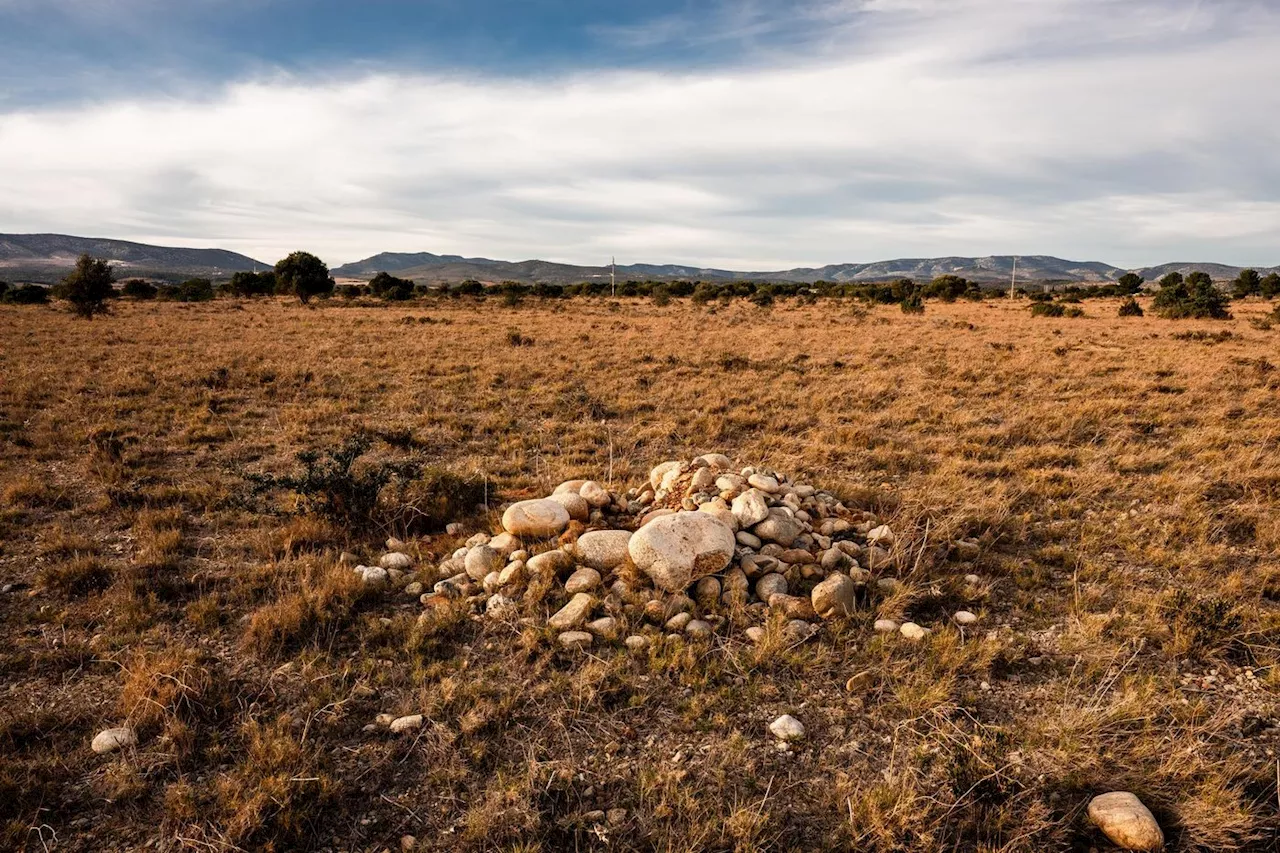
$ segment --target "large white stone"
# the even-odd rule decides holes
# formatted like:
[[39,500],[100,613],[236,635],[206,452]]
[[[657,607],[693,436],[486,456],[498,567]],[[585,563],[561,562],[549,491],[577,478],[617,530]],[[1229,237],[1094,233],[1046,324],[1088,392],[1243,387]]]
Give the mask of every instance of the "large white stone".
[[1097,796],[1090,801],[1087,812],[1090,819],[1113,843],[1125,850],[1148,851],[1159,850],[1164,844],[1164,837],[1161,829],[1153,814],[1134,794],[1124,791],[1116,791]]
[[790,715],[784,714],[773,721],[769,726],[769,731],[782,741],[794,741],[804,739],[805,729],[802,723]]
[[492,572],[500,572],[503,567],[504,561],[502,555],[496,550],[485,544],[469,549],[464,561],[464,567],[467,575],[472,579],[478,581],[482,580]]
[[672,471],[678,471],[683,463],[676,461],[668,461],[660,464],[652,469],[649,475],[649,483],[651,487],[656,490],[660,487],[665,477]]
[[570,523],[570,513],[557,501],[546,499],[519,501],[512,505],[504,512],[502,520],[503,528],[514,536],[547,537],[558,536]]
[[731,506],[731,510],[741,528],[746,529],[766,519],[769,515],[769,508],[766,494],[758,489],[752,488],[735,497]]
[[569,514],[571,519],[584,522],[588,520],[591,508],[585,499],[575,492],[562,492],[550,495],[548,500],[554,501],[562,505]]
[[586,481],[581,486],[579,490],[580,495],[592,508],[602,508],[608,506],[612,501],[612,497],[608,491],[600,484],[594,481]]
[[699,578],[722,571],[733,558],[735,542],[733,531],[714,516],[700,512],[682,512],[656,518],[636,532],[630,539],[628,549],[633,562],[652,579],[656,586],[671,592],[681,592]]
[[91,747],[95,753],[102,754],[109,753],[117,750],[136,746],[138,742],[137,734],[132,727],[119,727],[104,730],[95,736],[92,742]]
[[585,532],[578,538],[574,547],[577,558],[584,565],[602,572],[611,571],[624,563],[628,555],[628,545],[633,533],[625,530],[601,530]]

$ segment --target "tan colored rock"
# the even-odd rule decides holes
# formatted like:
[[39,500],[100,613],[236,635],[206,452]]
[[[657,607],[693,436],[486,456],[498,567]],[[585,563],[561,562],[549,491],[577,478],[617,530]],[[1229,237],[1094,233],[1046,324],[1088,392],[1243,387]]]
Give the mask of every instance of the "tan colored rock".
[[612,571],[623,564],[628,557],[628,546],[632,535],[630,531],[622,530],[601,530],[585,532],[578,538],[574,546],[575,553],[579,561],[584,565],[602,572]]
[[544,538],[558,536],[568,525],[571,519],[565,507],[555,500],[541,499],[522,501],[513,504],[503,513],[502,524],[506,532],[518,537]]
[[104,754],[136,746],[138,742],[136,731],[131,727],[127,726],[107,729],[97,734],[92,740],[91,747],[95,753]]
[[852,615],[855,609],[856,584],[846,575],[833,573],[814,587],[811,593],[811,600],[814,611],[824,619]]
[[577,628],[582,625],[590,614],[596,603],[595,599],[587,593],[578,593],[560,610],[548,619],[548,625],[552,628],[558,630],[565,630]]
[[589,519],[591,507],[584,498],[574,492],[565,492],[551,495],[548,500],[555,501],[565,508],[572,520],[585,522]]
[[567,631],[559,634],[558,640],[563,647],[569,650],[578,650],[591,646],[593,642],[593,636],[588,632],[576,631]]
[[720,572],[728,566],[733,557],[735,544],[733,532],[715,517],[702,512],[682,512],[654,519],[635,533],[629,541],[629,553],[636,567],[647,574],[657,586],[670,592],[681,592],[697,579]]
[[578,568],[566,581],[565,586],[566,593],[574,594],[591,591],[601,584],[601,574],[594,569],[586,567]]
[[581,497],[583,497],[592,508],[602,508],[608,506],[612,501],[612,497],[606,488],[597,482],[593,481],[585,481],[578,490]]
[[1088,817],[1114,844],[1125,850],[1152,851],[1160,849],[1164,844],[1163,833],[1153,814],[1136,795],[1126,791],[1116,791],[1097,796],[1091,800],[1088,806]]

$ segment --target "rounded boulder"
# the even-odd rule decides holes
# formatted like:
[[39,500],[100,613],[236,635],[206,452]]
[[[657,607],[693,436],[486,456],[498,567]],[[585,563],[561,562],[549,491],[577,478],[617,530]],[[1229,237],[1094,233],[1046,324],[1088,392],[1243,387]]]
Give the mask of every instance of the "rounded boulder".
[[512,505],[503,513],[502,524],[504,529],[514,536],[547,537],[558,536],[569,525],[570,517],[568,510],[557,501],[546,499],[520,501]]
[[682,512],[655,518],[631,536],[627,548],[635,565],[649,576],[656,586],[671,592],[682,592],[695,580],[722,571],[733,559],[735,543],[733,531],[713,515],[700,512]]

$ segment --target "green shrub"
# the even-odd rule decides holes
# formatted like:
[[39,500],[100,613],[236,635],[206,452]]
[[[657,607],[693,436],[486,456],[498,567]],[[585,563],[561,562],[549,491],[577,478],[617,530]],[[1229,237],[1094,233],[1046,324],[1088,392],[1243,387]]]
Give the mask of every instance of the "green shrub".
[[329,272],[327,265],[318,257],[308,252],[295,251],[277,263],[274,272],[276,283],[275,292],[295,295],[304,304],[309,302],[312,297],[329,295],[334,291],[335,283]]
[[1134,298],[1130,296],[1119,306],[1118,316],[1123,317],[1140,317],[1144,315],[1144,311]]
[[262,272],[239,271],[235,273],[226,287],[234,295],[241,297],[252,297],[270,295],[276,292],[277,282],[274,270],[269,270]]
[[353,536],[388,531],[411,535],[438,530],[457,517],[473,512],[485,497],[483,484],[465,480],[447,472],[427,468],[420,457],[396,459],[365,459],[372,447],[372,439],[366,434],[356,434],[337,447],[298,453],[301,472],[285,476],[249,475],[254,494],[261,495],[283,490],[297,494],[302,512],[320,516]]
[[49,289],[39,285],[27,284],[25,285],[17,285],[9,287],[0,298],[0,301],[11,304],[21,304],[30,305],[47,303],[49,299]]
[[1037,302],[1031,306],[1031,315],[1038,317],[1063,317],[1066,312],[1065,307],[1059,303],[1047,302]]
[[139,300],[150,300],[156,297],[158,290],[155,286],[142,279],[128,279],[123,285],[122,290],[122,295],[131,298]]
[[379,272],[369,281],[369,288],[373,295],[388,301],[404,301],[413,297],[415,286],[413,281],[396,277],[384,272]]
[[1179,273],[1171,273],[1160,280],[1161,287],[1152,305],[1160,315],[1169,319],[1193,318],[1198,319],[1229,319],[1231,315],[1226,309],[1227,300],[1208,274],[1199,271],[1191,273],[1185,280]]
[[1084,308],[1073,306],[1065,309],[1064,316],[1068,318],[1077,318],[1085,316]]
[[212,283],[209,279],[196,278],[185,281],[177,287],[176,300],[183,302],[200,302],[212,300],[214,296],[214,291]]
[[107,311],[106,300],[114,295],[114,275],[106,259],[96,259],[86,253],[78,258],[75,269],[54,288],[54,296],[70,303],[73,311],[76,315],[87,319]]

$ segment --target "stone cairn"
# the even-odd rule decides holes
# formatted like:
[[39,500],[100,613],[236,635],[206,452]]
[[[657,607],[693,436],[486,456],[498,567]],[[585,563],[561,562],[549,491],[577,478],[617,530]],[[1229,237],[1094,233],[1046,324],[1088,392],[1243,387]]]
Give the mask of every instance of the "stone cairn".
[[[818,621],[850,615],[871,593],[892,594],[897,582],[889,576],[871,580],[893,566],[894,533],[872,514],[848,508],[833,495],[774,471],[737,467],[723,454],[706,454],[690,461],[667,461],[652,469],[646,486],[618,494],[591,480],[567,480],[546,498],[516,502],[504,510],[500,534],[478,533],[434,569],[412,572],[413,562],[399,540],[390,540],[378,567],[356,566],[368,585],[400,586],[428,609],[462,598],[489,618],[550,626],[566,650],[622,640],[629,649],[639,652],[660,634],[703,640],[741,628],[752,642],[763,640],[771,613],[782,613],[786,640],[800,643],[816,633]],[[918,640],[928,635],[926,627],[880,620],[875,628]]]

